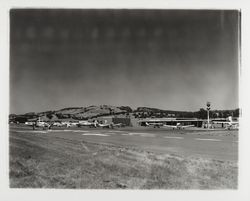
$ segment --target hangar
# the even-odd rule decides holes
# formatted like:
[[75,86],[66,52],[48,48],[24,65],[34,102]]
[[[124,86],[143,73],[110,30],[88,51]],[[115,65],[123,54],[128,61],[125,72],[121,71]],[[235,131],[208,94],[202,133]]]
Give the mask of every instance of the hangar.
[[168,125],[176,125],[177,123],[181,123],[183,125],[191,125],[191,124],[195,126],[196,127],[202,127],[203,125],[204,120],[199,119],[195,118],[145,118],[147,119],[142,119],[138,121],[138,124],[141,126],[146,126],[148,122],[149,123],[158,123]]

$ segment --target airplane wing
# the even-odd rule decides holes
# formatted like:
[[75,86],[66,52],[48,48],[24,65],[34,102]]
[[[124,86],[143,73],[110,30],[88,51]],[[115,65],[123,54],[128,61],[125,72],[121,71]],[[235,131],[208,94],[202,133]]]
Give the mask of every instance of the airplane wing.
[[177,128],[177,126],[175,125],[162,125],[165,127],[173,128]]
[[119,126],[117,127],[124,125],[121,123],[116,123],[118,124],[113,124],[113,126]]
[[213,123],[218,124],[226,124],[231,122],[221,121],[213,121]]
[[194,127],[196,125],[186,125],[184,126],[180,126],[183,128]]
[[231,124],[239,124],[239,122],[231,122]]
[[109,127],[111,125],[109,124],[98,124],[98,126],[103,127]]
[[229,121],[225,122],[221,121],[222,122],[218,121],[214,121],[213,123],[218,124],[239,124],[239,122],[227,122]]
[[149,122],[151,123],[146,122],[145,124],[149,126],[150,124],[151,126],[158,125],[163,125],[161,123]]

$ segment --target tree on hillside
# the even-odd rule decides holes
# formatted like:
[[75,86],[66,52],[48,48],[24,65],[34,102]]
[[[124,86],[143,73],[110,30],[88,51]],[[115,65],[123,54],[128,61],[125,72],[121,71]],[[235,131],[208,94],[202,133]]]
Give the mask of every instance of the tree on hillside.
[[50,119],[52,119],[53,115],[54,114],[49,113],[45,115],[47,116],[46,117]]
[[239,117],[240,115],[240,109],[239,108],[235,110],[234,113],[234,117]]
[[28,119],[28,118],[24,116],[17,116],[14,120],[16,121],[14,122],[25,123]]
[[204,108],[200,108],[200,109],[197,113],[197,118],[202,119],[206,119],[207,117],[207,112]]

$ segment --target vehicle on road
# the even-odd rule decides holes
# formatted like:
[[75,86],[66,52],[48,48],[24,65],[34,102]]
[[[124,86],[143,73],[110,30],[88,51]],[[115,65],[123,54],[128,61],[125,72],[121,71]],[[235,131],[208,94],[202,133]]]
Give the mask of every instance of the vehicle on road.
[[239,122],[237,121],[233,121],[233,120],[232,116],[229,116],[227,121],[213,121],[214,124],[222,124],[224,128],[225,125],[225,129],[229,129],[227,130],[234,129],[238,129],[239,125]]

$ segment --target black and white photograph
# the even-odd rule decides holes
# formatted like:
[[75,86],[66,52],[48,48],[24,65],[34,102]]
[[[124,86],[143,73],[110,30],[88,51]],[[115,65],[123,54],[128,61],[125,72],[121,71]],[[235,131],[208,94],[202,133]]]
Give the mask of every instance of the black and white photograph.
[[203,9],[197,10],[183,9],[56,9],[13,8],[9,12],[10,27],[9,90],[9,188],[82,189],[109,189],[211,190],[237,190],[239,170],[238,162],[239,122],[241,111],[239,104],[240,38],[241,11],[236,9]]

